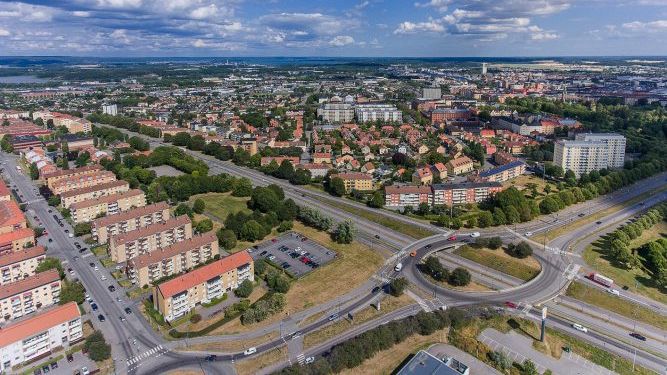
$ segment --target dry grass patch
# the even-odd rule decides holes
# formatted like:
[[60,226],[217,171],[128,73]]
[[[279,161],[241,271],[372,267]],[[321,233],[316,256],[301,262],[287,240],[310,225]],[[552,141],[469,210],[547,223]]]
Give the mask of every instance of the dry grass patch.
[[202,343],[191,345],[183,349],[190,351],[226,352],[232,352],[241,351],[251,347],[255,347],[275,339],[279,336],[278,332],[272,331],[265,335],[253,339],[220,341],[221,342]]
[[453,253],[490,268],[520,279],[527,281],[538,275],[541,269],[539,262],[532,256],[522,259],[512,257],[506,253],[501,249],[494,250],[487,248],[474,248],[466,245],[455,250]]
[[339,373],[341,375],[376,374],[389,375],[410,355],[415,353],[420,350],[427,348],[432,344],[437,343],[446,343],[447,329],[433,333],[428,336],[423,336],[416,334],[408,338],[401,343],[395,345],[389,349],[380,352],[353,369],[347,369]]
[[242,375],[247,374],[255,374],[261,370],[282,360],[287,360],[288,352],[286,346],[283,346],[262,354],[236,362],[235,367],[238,373]]
[[300,327],[305,327],[311,324],[316,322],[325,316],[327,312],[325,311],[321,311],[323,312],[316,313],[300,321],[298,325]]
[[546,185],[551,185],[551,192],[559,191],[558,190],[555,184],[550,184],[542,178],[537,177],[533,175],[525,175],[525,174],[518,177],[503,183],[503,188],[508,188],[513,186],[521,191],[526,190],[525,194],[526,193],[530,192],[530,187],[534,184],[538,193],[543,195],[546,194],[544,189]]

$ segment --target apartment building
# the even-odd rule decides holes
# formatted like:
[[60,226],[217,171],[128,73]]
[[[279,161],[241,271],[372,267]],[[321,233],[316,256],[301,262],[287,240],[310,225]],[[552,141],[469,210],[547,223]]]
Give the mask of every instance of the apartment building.
[[46,249],[42,246],[35,246],[17,252],[9,253],[4,255],[0,255],[0,285],[4,285],[24,279],[35,275],[35,270],[38,265],[45,257]]
[[70,302],[64,305],[51,308],[39,314],[4,327],[0,331],[0,373],[12,373],[12,367],[46,356],[62,348],[67,348],[83,340],[83,335],[81,315],[76,302]]
[[60,195],[61,201],[61,205],[65,208],[69,208],[72,204],[95,199],[101,197],[124,192],[129,191],[129,183],[123,180],[118,180],[109,182],[65,192]]
[[157,223],[167,220],[170,216],[170,207],[165,201],[153,204],[136,208],[116,214],[95,219],[92,223],[92,236],[96,239],[99,244],[106,244],[110,236],[133,231]]
[[56,195],[61,195],[70,192],[76,192],[81,189],[84,189],[116,181],[116,177],[114,173],[110,171],[100,171],[96,172],[92,172],[88,174],[75,176],[62,180],[54,182],[51,189],[52,193]]
[[44,175],[43,178],[49,188],[53,191],[54,187],[53,186],[56,182],[64,180],[73,179],[80,176],[85,175],[91,174],[102,171],[103,167],[98,164],[95,164],[86,166],[67,170],[58,170]]
[[254,263],[247,251],[241,251],[172,279],[159,284],[153,291],[154,308],[159,311],[167,321],[171,321],[186,314],[200,304],[209,302],[214,299],[222,297],[224,293],[233,291],[245,280],[254,281]]
[[27,228],[27,223],[24,215],[19,206],[16,202],[12,200],[6,201],[0,201],[0,234],[9,233],[19,229]]
[[35,243],[34,231],[30,228],[21,228],[8,233],[0,234],[0,255],[20,251],[29,245]]
[[525,173],[526,169],[526,165],[523,161],[516,160],[504,165],[481,172],[478,177],[483,181],[496,182],[502,182],[510,180],[519,176]]
[[182,273],[201,265],[215,257],[220,255],[217,237],[215,233],[208,232],[156,250],[146,254],[140,255],[128,261],[126,272],[131,281],[141,287],[150,284],[164,277]]
[[147,254],[161,248],[166,247],[186,239],[192,238],[192,222],[186,214],[178,217],[174,218],[129,232],[116,235],[110,237],[108,251],[111,258],[114,262],[119,263],[125,262],[143,254]]
[[55,127],[63,126],[67,128],[68,132],[72,134],[79,133],[90,133],[92,130],[92,126],[91,122],[85,119],[62,113],[45,111],[35,111],[32,115],[33,119],[42,118],[45,124],[48,120],[52,120]]
[[353,190],[364,191],[368,191],[373,189],[373,182],[372,177],[364,173],[354,172],[348,173],[341,173],[329,176],[332,178],[338,177],[343,181],[345,188],[346,193],[349,193]]
[[432,190],[430,186],[385,186],[385,206],[390,208],[409,207],[417,208],[422,202],[431,205]]
[[0,323],[15,319],[25,315],[33,313],[38,310],[58,303],[61,289],[61,283],[59,273],[56,269],[38,273],[28,278],[15,282],[0,286]]
[[607,158],[608,168],[620,168],[624,166],[624,161],[626,145],[626,138],[622,135],[614,133],[578,133],[575,137],[575,141],[600,142],[604,143],[607,154]]
[[359,123],[372,122],[379,120],[385,122],[395,122],[399,123],[402,122],[402,112],[393,105],[387,104],[364,104],[356,106],[355,110],[355,115]]
[[72,220],[77,224],[91,221],[101,215],[114,215],[138,207],[142,207],[146,205],[146,200],[144,192],[138,189],[132,189],[125,192],[104,196],[99,198],[87,201],[75,203],[70,206],[71,216]]
[[465,182],[467,183],[447,184],[436,184],[432,185],[432,205],[446,205],[450,206],[455,204],[478,203],[488,199],[498,192],[503,190],[502,184],[496,182]]
[[430,185],[433,181],[433,174],[430,167],[428,166],[424,167],[416,168],[415,172],[412,175],[412,183],[418,185]]
[[0,201],[10,201],[11,199],[11,193],[9,189],[5,183],[4,180],[0,179]]
[[610,155],[608,149],[607,144],[601,141],[566,140],[562,140],[555,143],[554,152],[554,164],[560,166],[564,171],[571,170],[578,177],[585,173],[595,171],[612,167],[609,161]]
[[459,175],[463,174],[468,173],[474,170],[474,163],[469,157],[465,156],[461,156],[461,157],[453,159],[446,163],[446,167],[449,175]]
[[348,123],[354,120],[355,111],[352,105],[348,103],[326,103],[321,106],[317,109],[317,114],[319,118],[326,122],[339,123]]

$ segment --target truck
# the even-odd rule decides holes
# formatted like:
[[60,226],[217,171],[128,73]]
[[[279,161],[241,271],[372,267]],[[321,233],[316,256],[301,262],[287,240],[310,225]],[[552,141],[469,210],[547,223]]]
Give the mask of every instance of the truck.
[[608,288],[612,287],[614,283],[613,279],[607,277],[598,273],[591,273],[589,276],[590,279]]
[[395,265],[394,269],[396,272],[400,272],[403,266],[400,262]]

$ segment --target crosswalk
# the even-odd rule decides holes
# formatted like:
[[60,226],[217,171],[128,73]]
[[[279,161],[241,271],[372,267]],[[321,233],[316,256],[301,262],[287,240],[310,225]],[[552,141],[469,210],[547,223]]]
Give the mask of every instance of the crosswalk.
[[572,280],[577,276],[579,271],[582,265],[571,263],[565,268],[563,275],[569,280]]
[[302,353],[298,355],[296,359],[299,364],[300,365],[304,365],[305,361],[305,357],[304,353]]
[[168,352],[169,350],[165,348],[160,345],[152,348],[144,352],[126,360],[126,363],[128,367],[128,371],[141,365],[141,362],[149,358],[154,356],[159,357]]

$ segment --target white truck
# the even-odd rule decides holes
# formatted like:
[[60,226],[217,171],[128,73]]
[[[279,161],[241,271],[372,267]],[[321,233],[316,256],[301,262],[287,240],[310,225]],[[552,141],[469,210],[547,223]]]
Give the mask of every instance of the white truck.
[[613,279],[607,277],[598,273],[591,273],[589,276],[590,279],[598,283],[607,287],[608,288],[612,287],[614,283]]

